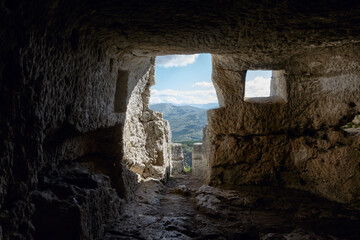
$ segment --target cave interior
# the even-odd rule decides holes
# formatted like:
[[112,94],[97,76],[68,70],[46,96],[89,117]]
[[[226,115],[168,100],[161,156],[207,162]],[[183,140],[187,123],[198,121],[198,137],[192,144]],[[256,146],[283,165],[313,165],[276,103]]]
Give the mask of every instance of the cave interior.
[[[360,113],[360,1],[318,0],[205,1],[193,0],[174,1],[56,0],[0,0],[0,99],[1,154],[0,169],[0,239],[290,239],[360,239],[360,133],[344,131],[340,128]],[[185,213],[178,212],[177,225],[171,229],[174,219],[164,217],[166,206],[158,198],[166,191],[165,184],[177,184],[169,177],[171,165],[171,135],[168,122],[162,119],[162,115],[149,108],[150,87],[155,83],[155,57],[162,55],[212,53],[212,77],[220,107],[207,112],[208,124],[205,128],[202,149],[205,163],[200,178],[205,185],[197,190],[177,186],[173,188],[174,199],[192,196],[198,207],[191,214],[217,215],[222,222],[217,225],[209,218],[184,220]],[[244,98],[246,71],[261,69],[273,70],[270,98]],[[124,219],[125,213],[137,214],[144,198],[161,216],[156,221],[149,217]],[[246,221],[248,208],[259,212],[255,227]],[[283,191],[299,200],[292,203],[282,195]],[[134,231],[126,230],[125,226],[140,224]],[[239,201],[235,204],[231,199],[236,189]],[[278,209],[278,214],[259,214]],[[191,206],[182,199],[184,211]],[[285,212],[292,212],[291,217],[280,217]],[[263,200],[273,204],[260,204],[261,193]],[[233,211],[226,204],[241,208]],[[319,205],[309,210],[317,200]],[[228,199],[224,204],[218,199]],[[238,225],[231,225],[232,218]]]

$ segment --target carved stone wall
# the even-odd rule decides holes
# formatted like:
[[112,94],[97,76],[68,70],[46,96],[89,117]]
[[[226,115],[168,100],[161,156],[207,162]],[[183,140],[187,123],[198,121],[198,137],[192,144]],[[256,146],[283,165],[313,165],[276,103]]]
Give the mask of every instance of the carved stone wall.
[[[208,113],[209,121],[207,147],[212,184],[268,184],[293,187],[317,193],[327,198],[345,202],[359,199],[359,138],[340,131],[339,127],[360,112],[359,85],[360,2],[351,1],[301,1],[172,1],[164,0],[114,1],[0,0],[0,136],[0,239],[67,238],[102,238],[104,226],[109,219],[117,217],[124,201],[131,199],[138,183],[138,176],[166,178],[170,165],[168,124],[161,119],[161,115],[148,109],[148,90],[153,80],[153,59],[156,55],[210,52],[213,56],[213,77],[221,107]],[[264,99],[257,101],[244,101],[243,91],[245,71],[250,69],[270,69],[282,71],[286,82],[287,102]],[[58,223],[64,223],[66,227],[60,228]],[[49,221],[41,220],[44,215]]]
[[[56,235],[60,238],[73,237],[94,238],[102,236],[104,224],[121,213],[123,202],[132,198],[132,194],[138,183],[138,177],[127,169],[133,167],[129,162],[145,162],[147,171],[141,176],[166,179],[169,173],[170,162],[168,144],[171,138],[168,122],[162,120],[162,115],[148,109],[149,82],[153,71],[153,62],[150,57],[136,57],[128,55],[119,55],[101,48],[97,39],[87,36],[74,36],[76,43],[58,39],[52,35],[41,35],[34,33],[27,44],[19,50],[17,58],[7,60],[2,76],[3,101],[4,105],[2,119],[3,148],[0,165],[1,172],[0,195],[2,233],[3,239],[27,239],[32,237],[51,238]],[[135,156],[129,157],[127,144],[131,143],[129,135],[141,138],[144,145],[145,159]],[[61,222],[69,222],[79,226],[73,231],[65,231],[57,226]],[[65,211],[78,211],[79,214],[71,216],[58,212],[60,207]],[[47,219],[57,219],[57,221],[38,220],[46,212]],[[93,214],[89,214],[90,209],[99,209]],[[66,175],[73,172],[73,177]],[[101,204],[107,204],[105,209]],[[96,181],[103,182],[95,185]]]
[[[56,235],[60,238],[67,235],[88,238],[94,238],[102,235],[102,225],[95,222],[117,217],[119,213],[120,203],[130,196],[136,182],[121,163],[122,153],[121,144],[125,113],[114,113],[114,100],[118,70],[125,60],[121,57],[102,49],[96,39],[79,35],[73,39],[76,43],[59,39],[50,34],[41,35],[34,32],[18,50],[18,53],[5,62],[1,82],[2,95],[5,108],[2,108],[2,146],[0,168],[2,172],[0,186],[0,198],[2,234],[4,239],[30,239],[33,235],[46,238]],[[66,211],[74,211],[73,220],[79,227],[67,232],[55,227],[62,221],[70,221]],[[93,215],[87,215],[90,208],[99,210]],[[46,211],[47,221],[38,219]],[[101,207],[106,201],[108,208]],[[87,225],[91,228],[87,229],[81,227]],[[85,166],[76,166],[75,162]]]
[[[350,121],[360,110],[360,79],[359,62],[356,56],[360,49],[355,44],[344,47],[336,47],[329,49],[307,51],[289,58],[264,59],[260,62],[254,58],[243,56],[235,56],[213,55],[213,81],[218,93],[221,108],[208,111],[209,134],[212,151],[208,160],[212,168],[211,184],[253,184],[286,186],[310,191],[337,201],[348,202],[358,199],[360,191],[357,183],[360,177],[360,170],[357,166],[360,162],[358,145],[359,137],[350,135],[339,129],[343,124]],[[286,82],[286,101],[272,97],[244,99],[244,85],[246,69],[281,69],[282,76]],[[347,166],[340,169],[336,166]]]

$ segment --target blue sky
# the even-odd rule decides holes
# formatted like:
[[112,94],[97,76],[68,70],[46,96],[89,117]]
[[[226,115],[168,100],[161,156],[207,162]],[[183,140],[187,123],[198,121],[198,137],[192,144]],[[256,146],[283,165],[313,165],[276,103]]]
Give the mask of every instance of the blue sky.
[[[212,72],[211,58],[211,54],[195,54],[193,55],[174,55],[160,56],[156,57],[155,78],[155,85],[151,89],[151,96],[150,103],[154,104],[157,103],[189,104],[199,104],[216,103],[217,101],[216,93],[211,81],[211,70]],[[269,90],[270,84],[271,72],[259,71],[252,71],[248,71],[248,79],[246,85],[246,97],[252,97],[259,95],[266,95],[266,90],[263,90],[264,86]]]
[[[211,82],[211,73],[212,69],[211,56],[210,54],[201,54],[197,55],[186,55],[181,61],[188,63],[184,66],[175,65],[180,63],[180,61],[175,62],[174,60],[169,59],[169,56],[157,57],[156,66],[155,76],[156,82],[155,88],[159,90],[169,89],[182,90],[193,90],[192,86],[197,82]],[[194,56],[194,58],[187,62],[188,56]],[[165,64],[169,64],[167,68]],[[194,59],[194,62],[190,61]]]

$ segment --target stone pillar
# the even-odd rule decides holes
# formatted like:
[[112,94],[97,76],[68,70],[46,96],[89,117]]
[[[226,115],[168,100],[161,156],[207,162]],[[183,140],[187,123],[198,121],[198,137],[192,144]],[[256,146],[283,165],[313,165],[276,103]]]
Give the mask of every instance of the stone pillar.
[[203,157],[203,144],[201,143],[194,143],[193,147],[192,158],[192,175],[198,178],[203,179],[204,179],[205,170],[206,166],[205,166],[206,164]]
[[184,157],[183,153],[182,144],[177,143],[173,143],[171,146],[172,157],[171,162],[171,175],[175,174],[179,174],[183,173],[184,169]]

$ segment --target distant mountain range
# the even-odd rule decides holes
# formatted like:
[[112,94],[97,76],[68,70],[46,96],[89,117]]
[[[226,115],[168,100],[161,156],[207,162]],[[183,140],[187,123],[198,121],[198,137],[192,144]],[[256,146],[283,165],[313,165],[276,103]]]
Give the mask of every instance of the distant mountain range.
[[[212,108],[216,108],[219,106],[216,104],[191,104],[194,106],[180,106],[167,103],[156,104],[150,105],[150,108],[155,111],[162,112],[163,114],[163,118],[169,121],[172,133],[172,142],[181,142],[186,141],[197,140],[201,141],[203,134],[203,128],[207,122],[207,110]],[[199,107],[193,107],[197,105]]]
[[218,103],[209,103],[207,104],[185,104],[187,105],[183,104],[174,104],[172,105],[179,106],[189,106],[193,107],[198,108],[209,110],[210,109],[219,108],[219,107]]

